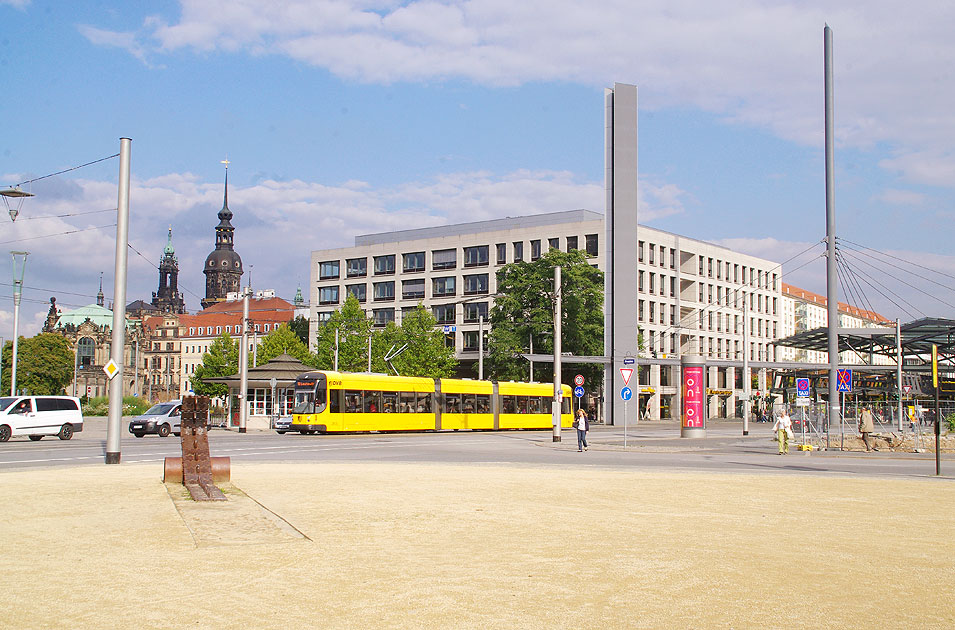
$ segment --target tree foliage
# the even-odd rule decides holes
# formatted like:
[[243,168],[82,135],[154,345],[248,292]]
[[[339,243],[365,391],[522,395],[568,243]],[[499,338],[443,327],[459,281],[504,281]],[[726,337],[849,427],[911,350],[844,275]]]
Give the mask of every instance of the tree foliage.
[[447,378],[454,374],[457,364],[453,348],[446,345],[443,332],[437,326],[437,322],[432,312],[419,303],[417,308],[403,314],[400,326],[389,325],[382,335],[382,353],[380,357],[382,367],[389,373],[393,373],[386,365],[383,358],[392,348],[398,350],[407,344],[405,350],[390,362],[400,375],[436,378]]
[[372,322],[368,319],[354,295],[349,294],[341,309],[334,311],[327,322],[319,328],[316,337],[316,364],[319,369],[333,369],[335,348],[336,329],[339,333],[339,356],[338,369],[342,371],[359,372],[367,370],[367,344],[369,335],[372,331]]
[[[577,250],[569,252],[551,250],[536,261],[508,264],[497,272],[497,295],[489,316],[492,328],[488,341],[488,356],[485,362],[485,371],[498,380],[528,380],[530,364],[520,355],[529,351],[532,336],[534,354],[552,354],[554,321],[553,296],[554,268],[560,265],[562,272],[562,351],[579,356],[603,355],[604,318],[603,272],[592,266],[583,252]],[[562,382],[571,383],[575,373],[583,374],[589,383],[597,384],[603,381],[603,367],[598,364],[565,364],[562,373]],[[546,382],[553,379],[553,365],[546,363],[534,365],[534,381]]]
[[239,342],[232,339],[228,333],[223,332],[210,346],[208,352],[204,353],[202,363],[197,365],[191,379],[193,389],[197,395],[208,396],[227,396],[229,392],[228,385],[221,383],[208,383],[203,379],[232,376],[238,372],[239,358]]
[[311,353],[296,333],[288,325],[280,325],[263,338],[256,353],[257,365],[262,365],[282,354],[288,354],[294,357],[306,365],[314,365],[316,357]]
[[[51,395],[62,394],[72,382],[74,371],[74,355],[69,343],[63,336],[53,333],[41,333],[31,338],[20,337],[18,341],[17,364],[17,390],[37,395]],[[3,368],[0,377],[0,390],[5,394],[9,393],[12,361],[12,341],[4,344],[3,353]]]
[[288,327],[295,333],[309,351],[311,349],[308,338],[309,326],[309,320],[305,317],[300,315],[289,322]]

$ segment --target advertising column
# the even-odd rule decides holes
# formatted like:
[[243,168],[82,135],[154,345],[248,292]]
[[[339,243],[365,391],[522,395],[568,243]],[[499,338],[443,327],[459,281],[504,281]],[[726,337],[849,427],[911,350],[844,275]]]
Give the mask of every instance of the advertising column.
[[681,357],[682,394],[681,437],[705,437],[705,409],[704,398],[705,388],[704,384],[705,364],[702,356],[692,354]]

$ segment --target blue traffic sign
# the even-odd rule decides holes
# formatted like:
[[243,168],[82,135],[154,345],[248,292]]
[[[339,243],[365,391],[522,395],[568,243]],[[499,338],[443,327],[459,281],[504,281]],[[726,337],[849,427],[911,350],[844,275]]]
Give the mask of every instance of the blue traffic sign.
[[575,397],[580,398],[584,397],[584,389],[582,386],[579,386],[575,387],[574,392]]
[[852,392],[852,369],[839,369],[837,372],[837,392]]
[[632,397],[633,391],[628,387],[624,387],[621,391],[621,397],[623,401],[629,401]]
[[635,363],[635,359],[631,358],[624,358],[623,363],[625,365],[632,365]]
[[456,326],[452,325],[444,325],[443,327],[443,331],[445,334],[449,333],[456,332]]
[[809,397],[810,393],[810,378],[796,378],[796,397]]

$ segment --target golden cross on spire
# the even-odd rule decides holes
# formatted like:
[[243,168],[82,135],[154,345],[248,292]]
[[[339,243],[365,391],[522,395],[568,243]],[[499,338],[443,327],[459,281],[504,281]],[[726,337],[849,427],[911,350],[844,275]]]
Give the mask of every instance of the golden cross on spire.
[[220,163],[224,164],[227,171],[229,164],[232,162],[230,162],[227,157],[225,160],[220,161]]

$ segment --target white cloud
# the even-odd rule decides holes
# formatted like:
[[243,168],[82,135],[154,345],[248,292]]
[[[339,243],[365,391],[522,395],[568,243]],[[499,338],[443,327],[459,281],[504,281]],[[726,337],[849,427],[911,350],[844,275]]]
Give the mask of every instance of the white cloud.
[[120,48],[126,51],[136,58],[145,63],[147,62],[146,55],[146,51],[143,45],[138,41],[138,34],[134,32],[120,32],[101,29],[87,25],[80,25],[78,28],[81,34],[85,37],[92,43],[96,45]]
[[31,0],[0,0],[0,5],[6,5],[11,6],[18,9],[24,9],[30,4]]
[[881,194],[876,197],[876,199],[885,203],[896,206],[916,206],[923,205],[926,200],[926,195],[924,194],[908,190],[892,189],[886,189]]
[[884,142],[908,157],[886,163],[912,179],[952,187],[950,152],[943,169],[930,156],[955,144],[955,84],[947,75],[955,60],[955,3],[921,2],[901,10],[889,0],[862,0],[841,3],[741,0],[727,2],[652,0],[638,3],[610,0],[582,3],[575,0],[473,0],[466,2],[345,0],[264,2],[256,0],[181,0],[181,17],[171,25],[154,16],[146,19],[141,34],[115,33],[84,26],[84,34],[95,43],[122,47],[144,59],[139,42],[149,41],[155,53],[186,49],[284,55],[354,81],[388,83],[458,78],[490,85],[516,85],[528,82],[567,81],[604,87],[617,80],[639,84],[643,109],[687,105],[720,115],[730,122],[767,129],[784,139],[822,145],[822,28],[825,21],[833,26],[837,135],[844,146],[867,147]]

